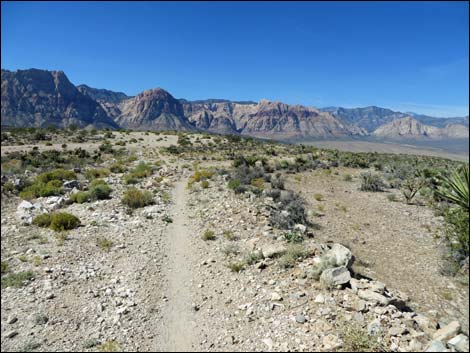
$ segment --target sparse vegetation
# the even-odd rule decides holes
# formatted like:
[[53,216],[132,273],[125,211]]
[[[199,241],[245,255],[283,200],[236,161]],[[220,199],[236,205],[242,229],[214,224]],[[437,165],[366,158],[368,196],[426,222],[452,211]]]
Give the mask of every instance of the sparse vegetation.
[[369,172],[365,173],[361,173],[361,183],[360,190],[363,191],[380,192],[384,190],[385,186],[385,184],[382,179],[378,174],[373,174]]
[[210,230],[207,230],[203,233],[202,238],[202,239],[206,241],[215,240],[216,238],[214,231]]
[[122,199],[122,203],[128,207],[134,209],[144,207],[153,203],[154,202],[152,194],[148,191],[142,191],[136,188],[130,188],[124,192]]

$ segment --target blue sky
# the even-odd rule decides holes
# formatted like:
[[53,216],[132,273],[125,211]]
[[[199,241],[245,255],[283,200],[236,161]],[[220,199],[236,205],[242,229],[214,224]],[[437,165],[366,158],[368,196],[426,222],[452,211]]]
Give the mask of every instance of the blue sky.
[[117,90],[132,95],[149,88],[162,87],[176,97],[189,99],[222,98],[237,100],[258,100],[264,98],[305,105],[350,107],[374,105],[438,116],[459,116],[468,114],[469,98],[469,10],[467,2],[399,2],[393,3],[355,2],[249,2],[190,2],[186,3],[118,2],[3,2],[1,6],[1,66],[10,70],[33,68],[63,70],[74,84],[85,83],[93,87]]

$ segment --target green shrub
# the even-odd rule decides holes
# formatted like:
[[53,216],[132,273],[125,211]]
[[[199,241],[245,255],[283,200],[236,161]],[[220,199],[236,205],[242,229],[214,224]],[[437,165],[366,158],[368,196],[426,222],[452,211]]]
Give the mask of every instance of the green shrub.
[[233,272],[241,272],[245,267],[245,263],[244,261],[240,261],[238,262],[232,262],[227,264],[226,266]]
[[229,181],[227,187],[233,190],[234,190],[240,186],[241,185],[241,181],[237,179],[233,179]]
[[80,220],[75,216],[71,214],[67,213],[55,213],[51,215],[51,219],[50,228],[55,231],[61,231],[73,229],[79,226],[80,224]]
[[103,180],[99,179],[95,179],[90,185],[90,188],[89,193],[92,200],[99,200],[108,199],[111,192],[112,192],[112,188],[108,185]]
[[34,273],[30,271],[25,271],[27,272],[12,273],[1,277],[1,288],[14,287],[21,287],[23,286],[25,281],[28,281],[34,278]]
[[36,182],[43,183],[47,184],[49,181],[56,180],[62,181],[67,180],[72,180],[76,179],[76,175],[75,172],[68,170],[61,169],[57,169],[52,171],[43,173],[37,176],[36,181]]
[[37,225],[35,226],[46,228],[50,226],[51,222],[51,216],[49,213],[45,213],[35,217],[32,222],[32,224]]
[[246,255],[244,261],[247,265],[252,265],[259,262],[264,259],[264,256],[262,252],[260,251],[252,251],[247,254]]
[[125,191],[122,199],[122,203],[132,209],[144,207],[153,203],[154,202],[152,194],[148,191],[142,191],[136,188],[130,188]]
[[8,263],[3,261],[1,261],[1,274],[3,274],[7,272],[8,268]]
[[153,168],[151,165],[144,162],[140,162],[131,172],[131,174],[133,177],[141,179],[147,177],[151,176],[153,173]]
[[287,249],[285,254],[280,257],[279,261],[279,265],[283,268],[287,268],[294,267],[295,263],[300,260],[304,259],[308,254],[308,252],[304,246],[299,244],[291,244]]
[[444,218],[445,223],[444,228],[444,235],[454,255],[454,258],[459,261],[469,256],[469,213],[464,209],[460,207],[453,207],[444,212]]
[[50,182],[46,184],[42,182],[37,182],[22,190],[19,194],[20,197],[24,199],[29,200],[34,198],[41,197],[56,196],[61,194],[61,187],[57,187],[55,182]]
[[216,238],[214,231],[210,230],[207,230],[203,233],[202,238],[203,240],[207,241],[211,240],[215,240]]
[[349,182],[353,180],[353,179],[352,175],[348,174],[345,174],[343,177],[343,181],[345,181]]
[[203,180],[201,183],[201,187],[204,189],[207,189],[209,186],[209,182],[207,180]]
[[304,241],[304,239],[303,235],[297,232],[286,232],[288,233],[284,233],[284,238],[287,242],[292,243],[300,243]]
[[102,178],[107,176],[110,174],[110,170],[106,168],[103,168],[99,169],[90,169],[86,171],[85,176],[88,180],[92,180],[98,178]]
[[72,202],[81,204],[86,202],[90,202],[91,200],[91,196],[89,192],[87,191],[79,191],[70,195],[70,199]]
[[131,174],[127,174],[123,176],[123,180],[124,184],[129,185],[133,184],[137,184],[139,181],[136,177]]
[[380,192],[384,190],[385,186],[385,185],[381,177],[377,174],[373,174],[369,172],[365,173],[361,173],[361,183],[360,190],[363,191]]

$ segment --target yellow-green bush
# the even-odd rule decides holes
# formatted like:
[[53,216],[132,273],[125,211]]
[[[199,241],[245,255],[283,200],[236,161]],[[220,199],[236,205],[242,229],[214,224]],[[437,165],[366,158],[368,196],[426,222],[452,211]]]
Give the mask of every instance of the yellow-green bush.
[[125,191],[122,199],[122,203],[127,206],[131,208],[137,208],[144,207],[153,203],[153,195],[148,191],[142,191],[136,188],[130,188],[126,191]]
[[73,229],[79,226],[80,224],[80,220],[75,216],[71,214],[67,213],[54,213],[55,214],[52,214],[50,220],[51,218],[50,228],[53,230],[57,231],[61,231]]

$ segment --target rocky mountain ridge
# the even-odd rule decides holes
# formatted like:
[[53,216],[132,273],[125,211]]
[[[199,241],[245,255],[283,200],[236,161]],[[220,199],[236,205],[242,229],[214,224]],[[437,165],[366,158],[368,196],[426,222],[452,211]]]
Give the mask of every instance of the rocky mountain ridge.
[[232,101],[224,99],[213,99],[190,101],[183,99],[176,99],[164,89],[158,88],[145,91],[133,97],[128,96],[124,93],[101,89],[97,89],[84,85],[74,86],[62,71],[51,71],[32,69],[13,72],[2,69],[2,126],[31,126],[42,127],[52,125],[63,127],[75,124],[81,127],[91,126],[101,128],[122,128],[140,130],[175,130],[192,131],[199,130],[223,134],[239,134],[263,138],[271,138],[284,140],[373,136],[392,138],[418,138],[423,139],[468,138],[468,118],[435,118],[416,114],[412,115],[378,107],[352,108],[331,107],[319,109],[300,105],[291,105],[276,101],[262,100],[258,103],[251,101]]

